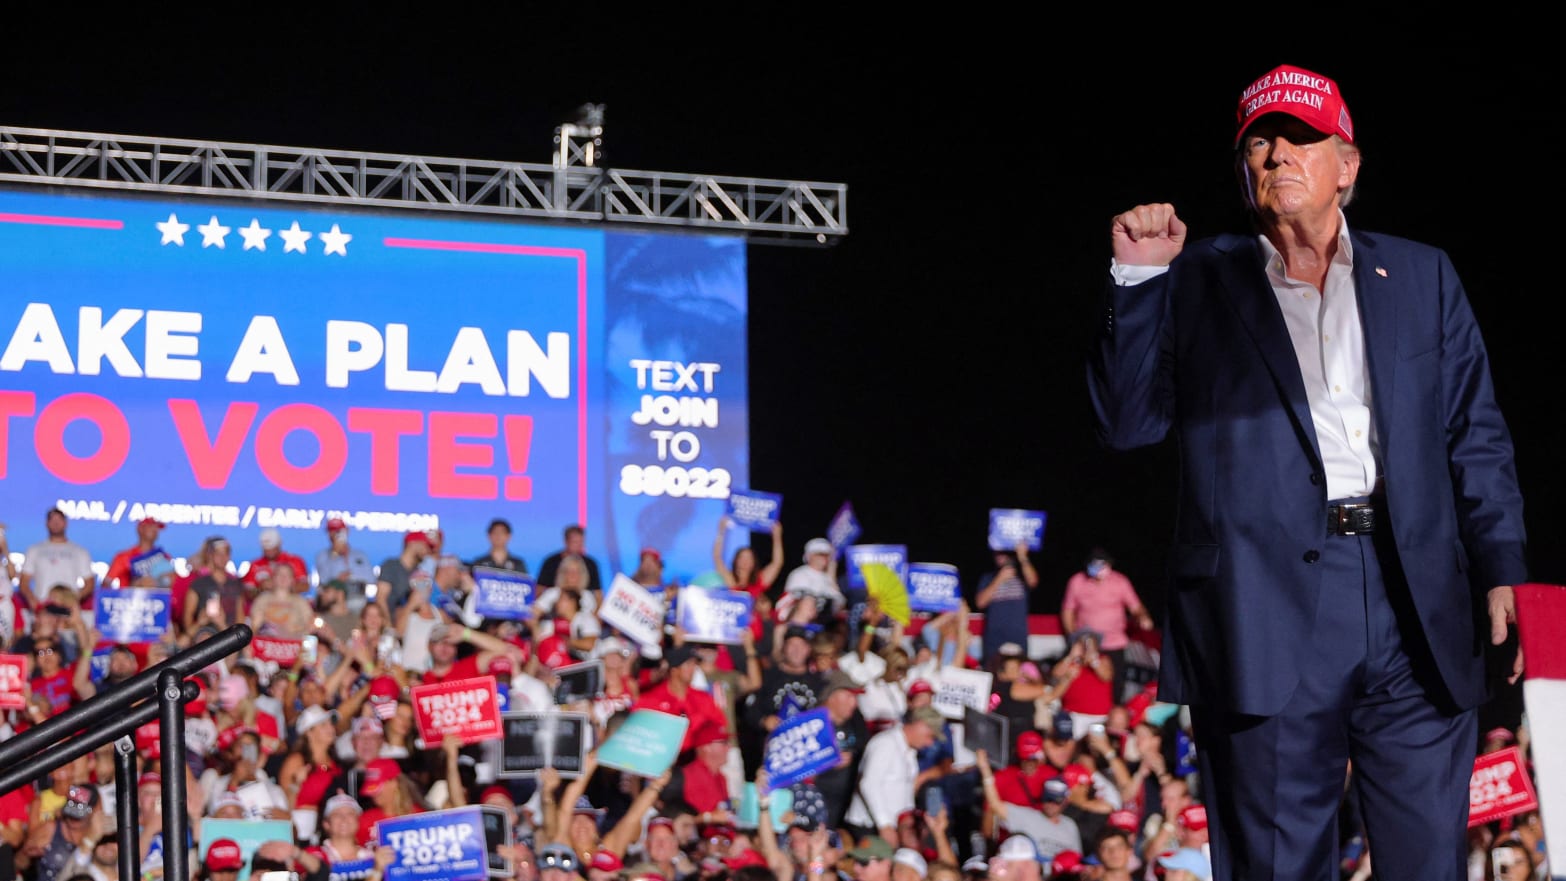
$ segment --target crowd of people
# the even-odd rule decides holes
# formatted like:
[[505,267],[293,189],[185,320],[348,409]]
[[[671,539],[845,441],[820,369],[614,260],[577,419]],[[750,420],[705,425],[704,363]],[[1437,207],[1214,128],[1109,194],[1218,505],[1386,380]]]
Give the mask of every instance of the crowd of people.
[[[1166,702],[1127,659],[1128,647],[1155,623],[1126,576],[1097,548],[1066,587],[1056,643],[1027,632],[1026,614],[1039,579],[1026,545],[1002,552],[954,611],[899,620],[844,579],[836,548],[817,537],[790,568],[779,525],[766,548],[728,547],[726,521],[717,524],[713,570],[725,588],[750,594],[755,611],[738,644],[700,643],[671,623],[658,643],[639,644],[601,618],[606,578],[575,525],[537,568],[534,613],[524,621],[475,615],[475,569],[530,572],[505,520],[495,519],[483,537],[412,531],[377,565],[334,520],[313,562],[284,549],[276,530],[264,530],[253,558],[214,535],[181,560],[164,550],[164,524],[148,518],[136,524],[136,542],[101,567],[70,537],[65,513],[50,510],[42,537],[17,556],[0,530],[0,628],[5,652],[25,659],[22,708],[4,713],[2,741],[241,621],[261,636],[313,645],[289,663],[261,659],[249,648],[198,675],[203,696],[187,707],[185,767],[167,767],[154,739],[139,738],[137,792],[115,792],[112,744],[0,797],[0,881],[106,881],[117,876],[116,798],[136,798],[140,820],[138,861],[149,880],[163,872],[161,782],[164,774],[186,774],[193,877],[232,881],[243,865],[324,881],[380,880],[395,856],[376,839],[379,820],[479,803],[510,813],[514,840],[501,848],[520,881],[816,881],[821,876],[868,881],[1210,879],[1208,818],[1188,712]],[[594,747],[577,777],[498,778],[493,748],[420,738],[409,688],[486,675],[505,684],[509,710],[584,712],[599,744],[636,710],[653,709],[690,720],[674,766],[650,780],[598,765]],[[820,707],[830,718],[842,762],[803,782],[770,788],[763,758],[767,736],[793,713]],[[1473,829],[1471,879],[1548,877],[1537,812]],[[113,644],[93,627],[95,600],[137,586],[169,589],[171,621],[163,640]],[[967,748],[962,723],[938,703],[944,674],[957,669],[990,673],[989,713],[1006,720],[1005,756]],[[216,819],[287,820],[294,835],[259,846],[246,860],[237,842],[203,835],[203,822]],[[1372,877],[1350,777],[1343,800],[1342,877]],[[602,692],[561,705],[555,700],[556,670],[595,659],[603,663]],[[658,549],[645,548],[631,579],[673,597]],[[1491,731],[1483,748],[1530,747],[1524,727]]]

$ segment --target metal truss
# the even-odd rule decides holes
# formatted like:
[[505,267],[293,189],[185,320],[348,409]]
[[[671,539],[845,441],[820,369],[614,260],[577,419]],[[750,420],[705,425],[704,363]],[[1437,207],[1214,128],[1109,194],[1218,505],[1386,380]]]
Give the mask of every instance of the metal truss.
[[0,180],[22,183],[324,203],[342,207],[396,208],[505,215],[531,219],[677,228],[744,235],[759,241],[834,244],[847,234],[847,184],[637,171],[604,167],[544,165],[115,135],[0,126]]

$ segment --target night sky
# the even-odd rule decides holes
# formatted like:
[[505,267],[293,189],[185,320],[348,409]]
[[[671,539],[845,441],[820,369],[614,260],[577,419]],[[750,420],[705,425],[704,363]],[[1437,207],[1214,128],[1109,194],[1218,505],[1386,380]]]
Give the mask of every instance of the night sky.
[[1402,35],[1328,33],[1329,23],[1292,23],[1288,31],[1317,27],[1320,39],[1175,44],[1108,35],[1102,26],[1045,33],[1001,23],[906,23],[850,34],[836,20],[796,11],[764,26],[676,15],[664,22],[597,22],[585,11],[568,22],[441,10],[441,17],[362,13],[357,21],[330,22],[314,10],[171,38],[142,24],[10,31],[0,79],[0,124],[399,153],[548,162],[553,130],[586,101],[606,104],[606,164],[635,169],[847,182],[851,233],[833,248],[756,245],[750,249],[752,486],[783,494],[789,564],[844,500],[853,500],[870,542],[907,543],[913,559],[955,562],[970,585],[987,563],[985,528],[988,507],[1040,508],[1050,513],[1035,611],[1054,611],[1065,581],[1095,543],[1107,547],[1159,614],[1175,487],[1170,445],[1126,454],[1099,450],[1091,426],[1082,362],[1107,266],[1110,216],[1141,201],[1172,201],[1196,237],[1245,228],[1230,162],[1236,96],[1257,75],[1286,61],[1336,78],[1355,118],[1365,158],[1350,224],[1443,246],[1460,272],[1488,343],[1499,397],[1514,433],[1536,580],[1566,582],[1566,556],[1556,539],[1563,519],[1557,316],[1560,159],[1545,108],[1558,108],[1545,56],[1511,42],[1479,57],[1457,40],[1406,47]]

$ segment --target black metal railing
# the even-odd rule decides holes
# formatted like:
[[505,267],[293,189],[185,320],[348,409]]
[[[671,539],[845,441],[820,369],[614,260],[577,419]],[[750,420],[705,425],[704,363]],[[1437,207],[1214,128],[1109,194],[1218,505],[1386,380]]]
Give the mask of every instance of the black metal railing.
[[190,831],[186,809],[186,764],[184,704],[196,698],[201,690],[187,678],[248,645],[253,635],[249,627],[239,623],[22,733],[0,745],[0,795],[10,791],[108,743],[115,742],[116,820],[120,834],[119,871],[121,881],[135,881],[139,876],[139,824],[133,731],[151,721],[158,720],[163,772],[161,776],[164,881],[189,881],[188,849],[184,845]]

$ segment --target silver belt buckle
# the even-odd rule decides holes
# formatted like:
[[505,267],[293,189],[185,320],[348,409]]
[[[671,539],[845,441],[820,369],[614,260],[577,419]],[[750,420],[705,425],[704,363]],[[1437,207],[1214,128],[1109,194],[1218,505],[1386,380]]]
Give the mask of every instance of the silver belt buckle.
[[1357,535],[1360,531],[1346,528],[1351,521],[1350,512],[1356,511],[1371,507],[1370,505],[1362,503],[1337,505],[1337,517],[1338,535]]

